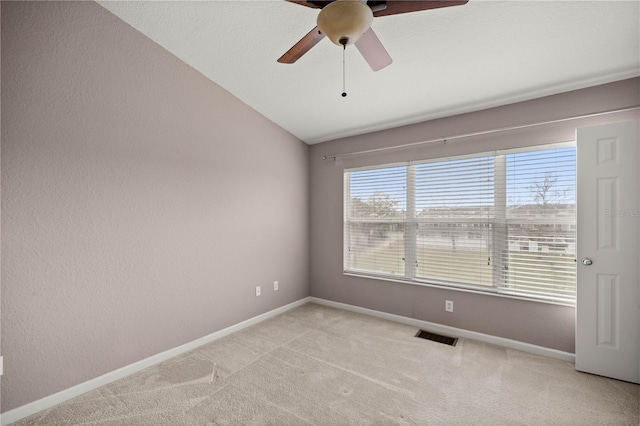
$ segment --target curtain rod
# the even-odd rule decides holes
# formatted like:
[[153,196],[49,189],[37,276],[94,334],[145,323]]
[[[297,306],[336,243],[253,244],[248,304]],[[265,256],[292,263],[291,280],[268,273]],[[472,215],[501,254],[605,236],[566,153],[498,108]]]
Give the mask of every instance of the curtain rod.
[[413,147],[438,142],[444,142],[476,136],[481,136],[501,132],[557,123],[579,119],[595,117],[604,115],[631,111],[640,109],[640,105],[636,106],[610,110],[588,114],[574,116],[553,120],[528,124],[500,128],[489,130],[463,134],[417,142],[394,146],[371,149],[340,154],[324,155],[322,160],[332,159],[336,160],[340,158],[385,151]]

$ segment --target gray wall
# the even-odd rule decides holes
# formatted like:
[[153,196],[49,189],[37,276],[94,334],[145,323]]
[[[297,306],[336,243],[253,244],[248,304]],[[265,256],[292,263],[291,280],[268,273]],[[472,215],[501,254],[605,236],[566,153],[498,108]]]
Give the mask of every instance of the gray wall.
[[[570,307],[394,282],[342,275],[343,231],[343,172],[344,168],[478,152],[522,146],[574,140],[576,127],[636,118],[638,113],[627,113],[560,123],[443,143],[436,143],[418,148],[401,149],[346,158],[336,161],[322,159],[323,155],[336,154],[405,144],[443,137],[556,119],[640,104],[640,79],[628,80],[487,110],[329,142],[312,146],[310,155],[311,175],[311,228],[310,241],[311,267],[310,276],[312,296],[516,340],[573,353],[575,340],[575,309]],[[454,300],[454,313],[447,313],[444,309],[444,299]]]
[[[93,2],[2,2],[2,353],[6,362],[2,385],[2,411],[6,411],[304,297],[308,295],[308,147]],[[263,285],[263,296],[255,298],[254,286]],[[280,280],[280,291],[272,291],[272,281]]]

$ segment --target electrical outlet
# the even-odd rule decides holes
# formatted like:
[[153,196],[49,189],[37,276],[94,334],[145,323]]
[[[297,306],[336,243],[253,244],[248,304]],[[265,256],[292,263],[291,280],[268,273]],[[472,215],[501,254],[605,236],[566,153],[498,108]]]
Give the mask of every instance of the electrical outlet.
[[448,312],[453,312],[453,301],[449,300],[446,300],[445,303],[445,311]]
[[260,296],[261,294],[261,288],[260,286],[256,286],[256,291],[255,289],[256,296]]
[[3,358],[4,357],[0,356],[0,376],[3,375]]
[[273,289],[274,291],[278,291],[279,287],[279,283],[278,281],[274,281],[273,284]]

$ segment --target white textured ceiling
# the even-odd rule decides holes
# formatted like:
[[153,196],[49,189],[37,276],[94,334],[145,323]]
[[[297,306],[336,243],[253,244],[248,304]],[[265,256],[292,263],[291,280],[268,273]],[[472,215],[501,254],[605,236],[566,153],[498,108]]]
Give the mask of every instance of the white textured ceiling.
[[371,70],[355,48],[349,47],[346,52],[347,97],[342,99],[342,50],[325,38],[294,65],[280,64],[275,61],[314,26],[318,10],[278,0],[266,1],[134,1],[120,2],[104,1],[100,4],[271,120],[309,144],[486,108],[640,75],[640,1],[496,1],[470,0],[467,5],[375,18],[372,26],[395,62],[377,73]]

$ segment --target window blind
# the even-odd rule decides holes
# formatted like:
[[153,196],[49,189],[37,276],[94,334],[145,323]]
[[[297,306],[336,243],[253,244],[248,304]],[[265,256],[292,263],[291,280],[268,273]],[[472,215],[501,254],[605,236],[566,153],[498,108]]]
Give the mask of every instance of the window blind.
[[576,281],[576,200],[575,196],[576,174],[576,154],[575,147],[562,148],[507,154],[504,157],[506,172],[506,234],[501,244],[503,271],[499,285],[503,291],[519,294],[530,293],[544,297],[574,300]]
[[416,234],[417,265],[416,278],[436,282],[487,285],[493,285],[491,265],[491,227],[494,217],[494,156],[484,156],[477,158],[469,158],[415,165],[416,209],[417,235]]
[[347,272],[449,286],[461,286],[533,298],[571,302],[575,300],[575,147],[567,144],[551,147],[483,154],[467,157],[385,166],[368,169],[345,170],[344,207],[344,268]]
[[404,266],[405,248],[404,233],[406,202],[406,166],[352,172],[345,175],[345,238],[348,242],[346,246],[345,261],[351,271],[361,271],[394,276],[405,276]]

